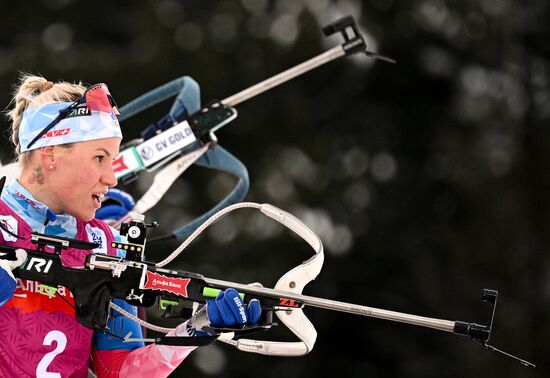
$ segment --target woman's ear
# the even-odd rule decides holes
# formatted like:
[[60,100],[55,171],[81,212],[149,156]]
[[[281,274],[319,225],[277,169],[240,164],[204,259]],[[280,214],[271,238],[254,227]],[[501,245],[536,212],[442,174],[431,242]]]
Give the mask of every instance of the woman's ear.
[[55,161],[54,146],[49,146],[45,147],[40,148],[40,155],[42,166],[47,170],[51,170],[55,169]]

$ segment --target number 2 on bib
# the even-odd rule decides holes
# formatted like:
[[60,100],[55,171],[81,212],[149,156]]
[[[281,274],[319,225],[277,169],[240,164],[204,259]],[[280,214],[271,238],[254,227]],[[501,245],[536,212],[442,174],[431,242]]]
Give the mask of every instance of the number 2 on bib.
[[57,343],[55,349],[50,352],[46,353],[39,363],[36,370],[36,374],[37,378],[61,378],[61,373],[49,372],[48,373],[47,369],[56,356],[64,351],[67,343],[67,339],[66,335],[62,332],[57,330],[52,330],[44,337],[43,345],[51,346],[54,341]]

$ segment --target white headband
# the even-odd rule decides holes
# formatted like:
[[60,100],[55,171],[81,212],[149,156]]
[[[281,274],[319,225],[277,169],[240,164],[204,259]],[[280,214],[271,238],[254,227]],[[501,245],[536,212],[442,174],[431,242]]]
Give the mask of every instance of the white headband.
[[92,140],[114,137],[123,138],[118,120],[114,112],[107,112],[91,110],[85,106],[73,108],[68,114],[31,146],[27,147],[30,142],[46,127],[55,119],[57,118],[60,112],[70,106],[73,102],[64,102],[43,105],[37,108],[25,110],[23,114],[23,118],[19,130],[19,139],[22,152],[28,151],[43,147]]

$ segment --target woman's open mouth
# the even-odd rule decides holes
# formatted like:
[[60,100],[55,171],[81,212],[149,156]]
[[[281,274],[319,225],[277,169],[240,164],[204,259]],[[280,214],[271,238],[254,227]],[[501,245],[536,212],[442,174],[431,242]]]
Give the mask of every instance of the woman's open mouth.
[[99,208],[101,207],[101,199],[102,201],[103,194],[92,194],[92,198],[94,202],[94,207]]

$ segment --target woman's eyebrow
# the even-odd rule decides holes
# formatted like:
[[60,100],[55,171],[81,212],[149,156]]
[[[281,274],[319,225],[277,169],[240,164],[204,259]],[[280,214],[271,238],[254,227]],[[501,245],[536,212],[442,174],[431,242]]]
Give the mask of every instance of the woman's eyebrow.
[[102,148],[97,148],[96,151],[101,150],[99,151],[103,151],[109,158],[111,155],[106,149]]

